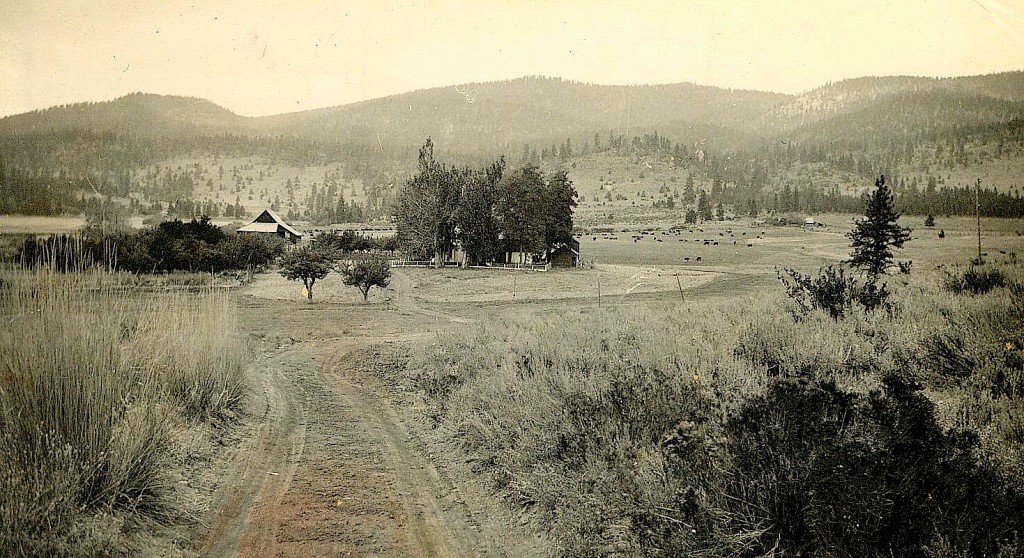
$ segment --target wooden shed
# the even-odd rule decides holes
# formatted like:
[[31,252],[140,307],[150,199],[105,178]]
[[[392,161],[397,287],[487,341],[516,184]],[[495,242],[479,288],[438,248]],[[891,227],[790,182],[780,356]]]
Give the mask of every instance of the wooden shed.
[[275,234],[291,242],[295,243],[302,239],[303,235],[284,221],[280,216],[270,209],[266,209],[249,224],[240,228],[235,231],[239,234]]
[[549,261],[552,267],[568,268],[577,267],[580,263],[580,242],[574,238],[570,238],[568,243],[559,243],[552,246],[551,248]]

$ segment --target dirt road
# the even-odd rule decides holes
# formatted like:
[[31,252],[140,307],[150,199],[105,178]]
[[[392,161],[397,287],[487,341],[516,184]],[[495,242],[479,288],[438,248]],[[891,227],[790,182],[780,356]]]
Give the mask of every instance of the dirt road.
[[[220,557],[405,556],[422,557],[475,556],[544,556],[551,549],[537,528],[492,497],[454,452],[446,451],[421,418],[375,376],[357,367],[360,355],[382,342],[408,344],[427,342],[440,330],[472,327],[475,318],[511,309],[506,304],[427,304],[412,294],[421,291],[414,279],[396,273],[395,288],[375,304],[364,304],[354,291],[325,281],[319,297],[312,305],[289,295],[294,285],[269,275],[237,294],[240,328],[254,343],[258,355],[250,369],[254,392],[237,440],[229,448],[227,460],[217,465],[215,503],[206,520],[207,528],[196,548],[201,556]],[[754,287],[748,278],[720,277],[711,285],[688,290],[706,299],[722,291],[731,296]],[[659,304],[678,296],[673,291],[609,297],[608,304]],[[515,304],[515,312],[549,312],[554,305],[579,307],[580,301],[542,299]]]
[[431,334],[431,325],[464,322],[416,309],[404,312],[331,304],[316,305],[260,299],[243,293],[239,298],[241,327],[258,342],[260,354],[251,370],[254,392],[240,442],[232,449],[215,499],[219,508],[210,513],[207,530],[198,547],[199,554],[212,557],[405,556],[422,557],[527,555],[534,544],[509,545],[508,519],[492,513],[495,504],[479,494],[467,496],[445,468],[445,456],[438,456],[402,419],[379,384],[353,369],[353,355],[380,341],[414,342]]

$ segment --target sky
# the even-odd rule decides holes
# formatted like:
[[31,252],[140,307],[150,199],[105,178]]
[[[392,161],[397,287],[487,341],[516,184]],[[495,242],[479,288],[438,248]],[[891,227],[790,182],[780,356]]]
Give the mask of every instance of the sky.
[[344,104],[425,88],[539,75],[603,84],[697,83],[724,87],[798,93],[841,79],[871,75],[916,75],[944,77],[1024,69],[1024,0],[679,0],[675,1],[563,0],[340,1],[180,0],[4,0],[0,13],[0,116],[75,102],[109,100],[135,91],[206,98],[240,115],[259,116]]

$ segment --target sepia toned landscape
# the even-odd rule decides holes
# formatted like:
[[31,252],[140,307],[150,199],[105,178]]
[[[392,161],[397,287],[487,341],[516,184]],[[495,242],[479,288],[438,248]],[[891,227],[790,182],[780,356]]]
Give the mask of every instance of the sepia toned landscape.
[[511,1],[488,3],[299,3],[286,11],[269,5],[161,3],[146,14],[121,3],[13,3],[0,24],[0,140],[0,556],[290,557],[639,556],[1014,557],[1024,555],[1024,110],[1024,9],[999,2],[779,6],[652,2],[635,6]]

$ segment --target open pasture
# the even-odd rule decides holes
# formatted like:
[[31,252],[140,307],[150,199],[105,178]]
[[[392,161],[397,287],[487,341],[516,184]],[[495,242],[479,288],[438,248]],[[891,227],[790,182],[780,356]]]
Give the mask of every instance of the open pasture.
[[[753,227],[751,221],[730,221],[700,224],[674,230],[649,226],[610,226],[579,236],[583,260],[588,262],[643,266],[677,266],[682,269],[723,272],[772,273],[775,267],[790,267],[807,271],[848,258],[850,241],[845,235],[852,227],[853,215],[827,215],[816,218],[822,226],[807,230],[801,227]],[[941,218],[935,227],[926,229],[917,217],[901,219],[901,224],[913,228],[912,236],[896,259],[913,261],[917,267],[965,263],[977,254],[976,222],[968,218]],[[1004,219],[982,219],[982,248],[986,258],[996,261],[1010,261],[1024,254],[1024,222]],[[944,231],[946,237],[938,238],[940,230]]]

